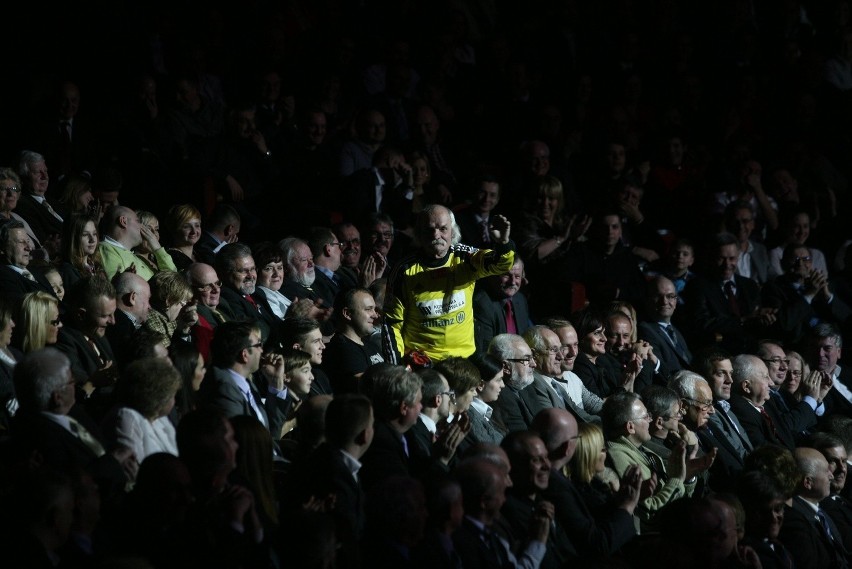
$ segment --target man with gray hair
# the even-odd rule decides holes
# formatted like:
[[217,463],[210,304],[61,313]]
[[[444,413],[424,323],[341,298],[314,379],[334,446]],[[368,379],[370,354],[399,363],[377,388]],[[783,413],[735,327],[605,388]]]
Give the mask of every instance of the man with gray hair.
[[22,450],[37,451],[46,466],[64,469],[79,467],[87,470],[100,485],[102,498],[110,493],[123,491],[126,481],[134,479],[138,465],[131,450],[122,446],[108,453],[96,424],[76,402],[76,391],[69,358],[57,349],[49,347],[28,353],[17,365],[14,372],[14,384],[20,406],[12,422],[11,435]]
[[20,306],[21,301],[26,294],[39,291],[49,293],[55,297],[53,289],[39,270],[34,273],[28,270],[34,248],[33,244],[21,222],[14,220],[3,224],[0,228],[0,289],[16,306]]
[[[280,292],[292,302],[308,300],[314,304],[306,316],[320,321],[324,337],[334,334],[334,326],[331,318],[333,313],[334,299],[331,288],[327,288],[330,296],[322,296],[314,286],[317,281],[317,272],[322,273],[323,269],[317,270],[314,253],[307,242],[299,238],[291,236],[283,239],[278,244],[283,257],[285,277]],[[325,238],[316,237],[316,243],[326,243],[321,246],[317,245],[318,249],[329,250],[336,259],[324,263],[328,269],[335,265],[338,269],[340,265],[340,250],[339,243],[335,243],[334,234],[329,230],[325,230]],[[321,276],[332,284],[330,276]]]
[[116,299],[116,310],[114,314],[114,324],[106,328],[106,337],[118,361],[125,362],[132,341],[133,333],[141,327],[149,316],[151,292],[149,283],[140,276],[134,273],[125,271],[116,275],[112,280],[112,284],[115,289]]
[[219,307],[229,321],[244,320],[256,323],[259,327],[265,348],[271,349],[278,345],[280,320],[255,298],[257,278],[257,269],[250,247],[241,243],[229,243],[222,247],[216,255],[215,271],[222,283],[220,296],[228,305]]
[[501,411],[501,417],[509,432],[528,429],[537,413],[544,408],[531,386],[534,382],[534,369],[536,365],[531,349],[522,336],[511,334],[501,334],[494,337],[489,344],[488,353],[502,360],[503,378],[505,386],[501,391],[494,406]]
[[177,271],[176,267],[171,257],[165,248],[160,244],[157,235],[149,228],[140,222],[135,211],[125,206],[115,206],[107,210],[102,221],[104,232],[103,238],[98,247],[101,254],[104,270],[108,278],[112,278],[118,273],[130,269],[147,281],[155,274],[147,263],[132,250],[146,241],[149,250],[153,253],[158,270],[166,270]]
[[816,397],[819,397],[820,376],[813,376],[803,379],[802,384],[804,391],[803,400],[787,412],[782,412],[770,398],[770,386],[771,380],[767,366],[759,357],[747,354],[740,354],[733,359],[733,377],[735,395],[731,397],[731,408],[745,429],[751,442],[756,447],[766,444],[776,444],[792,451],[796,446],[796,440],[802,432],[816,425]]
[[468,357],[475,352],[473,297],[474,287],[480,278],[506,272],[513,266],[515,255],[514,244],[509,238],[511,225],[504,216],[494,216],[490,227],[494,245],[493,250],[475,249],[457,244],[460,234],[452,212],[444,206],[430,204],[418,214],[416,230],[420,245],[418,251],[400,261],[393,269],[387,285],[383,327],[383,344],[386,361],[397,362],[406,354],[413,350],[421,350],[433,359],[444,359],[450,356]]

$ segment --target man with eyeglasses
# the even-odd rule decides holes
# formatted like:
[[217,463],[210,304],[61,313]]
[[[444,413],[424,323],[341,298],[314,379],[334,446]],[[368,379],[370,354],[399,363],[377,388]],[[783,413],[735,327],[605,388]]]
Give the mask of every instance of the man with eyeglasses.
[[315,279],[311,288],[323,302],[325,307],[333,307],[336,296],[344,289],[338,271],[341,267],[342,253],[342,243],[338,241],[331,229],[326,227],[315,227],[310,230],[308,243],[313,259],[315,274]]
[[620,392],[612,395],[605,402],[602,413],[602,424],[606,440],[609,463],[620,477],[625,476],[634,465],[638,465],[641,471],[644,499],[640,501],[635,513],[639,519],[642,534],[655,529],[655,517],[660,510],[678,499],[689,495],[694,487],[694,480],[689,488],[685,484],[687,479],[686,444],[675,445],[667,461],[643,445],[651,439],[650,424],[652,418],[639,395],[631,392]]
[[193,342],[206,362],[210,362],[210,344],[215,330],[220,324],[230,320],[227,314],[232,314],[232,310],[226,301],[221,297],[221,293],[223,284],[214,268],[206,263],[193,263],[185,270],[185,276],[192,290],[198,313],[198,322],[193,326],[191,331]]
[[660,363],[658,372],[664,379],[668,380],[674,372],[688,368],[692,360],[692,354],[689,348],[685,337],[672,321],[678,305],[678,296],[674,283],[664,276],[659,275],[650,280],[646,289],[645,304],[645,310],[640,312],[640,320],[637,331],[639,339],[646,341],[652,348],[652,353],[656,355]]
[[341,244],[341,263],[338,273],[341,279],[341,283],[343,287],[351,288],[358,285],[360,273],[361,247],[361,241],[360,232],[356,226],[350,221],[342,221],[332,226],[332,230],[336,238]]
[[[788,391],[779,389],[787,377],[790,362],[783,349],[778,343],[771,340],[760,340],[756,354],[767,366],[771,378],[770,391],[771,401],[783,413],[788,413],[798,405],[799,401]],[[825,411],[824,399],[831,386],[827,382],[823,382],[820,387],[820,391],[816,398],[816,406],[814,410],[818,418],[824,415]]]
[[672,452],[671,448],[681,441],[685,442],[687,448],[696,446],[698,442],[694,433],[690,431],[682,421],[687,409],[678,393],[668,387],[657,385],[649,385],[641,391],[642,400],[651,416],[650,430],[651,438],[644,443],[646,448],[650,449],[664,459],[668,459]]
[[799,343],[808,329],[822,322],[844,322],[852,313],[852,309],[842,300],[834,295],[829,286],[828,277],[825,272],[814,269],[811,250],[803,245],[791,244],[786,246],[782,255],[781,263],[785,272],[766,284],[762,292],[764,306],[777,309],[777,320],[771,329],[771,337],[777,338],[787,344]]
[[816,425],[817,418],[815,412],[820,390],[820,377],[815,375],[802,380],[803,400],[795,407],[786,413],[770,400],[770,376],[766,364],[757,356],[742,354],[734,357],[732,376],[735,394],[731,397],[731,407],[748,434],[749,439],[756,448],[764,444],[774,444],[792,450],[796,447],[797,440],[801,438],[801,433]]
[[540,401],[531,387],[534,381],[533,371],[536,366],[531,349],[522,336],[511,334],[501,334],[494,337],[489,345],[488,353],[503,361],[503,379],[506,387],[501,390],[495,405],[502,413],[501,417],[506,427],[509,432],[529,429],[533,419],[542,407]]
[[15,306],[19,306],[27,293],[40,291],[48,293],[55,297],[56,295],[49,283],[40,271],[32,272],[28,270],[33,249],[33,245],[22,223],[18,221],[10,221],[0,226],[0,289],[3,293]]

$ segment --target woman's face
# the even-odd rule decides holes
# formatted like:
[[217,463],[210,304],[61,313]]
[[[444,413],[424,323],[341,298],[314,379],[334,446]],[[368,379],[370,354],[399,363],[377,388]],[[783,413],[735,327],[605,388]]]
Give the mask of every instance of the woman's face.
[[[159,222],[156,218],[152,217],[146,222],[142,224],[149,228],[153,232],[155,236],[158,241],[160,240],[160,226]],[[147,241],[143,239],[141,244],[137,246],[136,250],[144,254],[149,254],[153,252],[148,249]]]
[[424,159],[418,158],[413,161],[412,166],[415,186],[421,186],[429,182],[429,169],[428,162]]
[[87,190],[78,197],[76,210],[82,212],[88,211],[89,206],[94,199],[92,192],[89,190]]
[[14,320],[10,316],[6,324],[0,331],[0,348],[6,348],[10,344],[13,330],[15,326]]
[[191,383],[192,389],[195,392],[199,391],[201,385],[204,379],[206,371],[205,364],[203,357],[199,354],[197,358],[197,362]]
[[607,455],[607,450],[605,445],[602,445],[598,453],[596,462],[595,463],[595,473],[602,473],[605,469],[605,463]]
[[456,414],[467,411],[470,407],[472,401],[477,391],[475,387],[474,387],[462,393],[456,393],[455,402],[455,410],[454,414]]
[[180,226],[177,231],[176,238],[176,244],[179,246],[194,246],[200,238],[201,234],[201,224],[200,219],[192,218]]
[[606,338],[603,325],[595,330],[585,335],[581,343],[581,350],[588,355],[595,357],[605,354],[606,348]]
[[488,403],[496,401],[501,391],[505,385],[504,382],[502,369],[493,377],[483,382],[481,390],[479,394],[480,399],[485,402]]
[[259,270],[257,284],[271,290],[277,291],[282,287],[284,275],[283,262],[270,262]]
[[0,180],[0,211],[6,212],[10,212],[14,210],[20,196],[20,189],[13,180],[9,179],[4,180]]
[[81,251],[88,256],[94,255],[98,244],[98,233],[94,222],[90,221],[85,224],[85,225],[81,235],[81,241],[80,243]]
[[541,191],[537,198],[537,213],[541,219],[548,221],[552,220],[556,213],[558,205],[558,200],[555,196],[551,198]]
[[187,305],[188,301],[186,300],[182,300],[166,307],[166,315],[169,321],[172,322],[176,321],[182,309]]
[[786,377],[786,381],[782,384],[782,387],[791,393],[795,393],[797,391],[802,379],[803,369],[802,362],[797,358],[793,357],[789,359],[788,368]]
[[58,335],[59,331],[62,326],[62,323],[59,319],[59,309],[57,304],[51,303],[48,311],[49,317],[49,321],[47,327],[47,339],[46,343],[49,345],[55,344],[58,339]]

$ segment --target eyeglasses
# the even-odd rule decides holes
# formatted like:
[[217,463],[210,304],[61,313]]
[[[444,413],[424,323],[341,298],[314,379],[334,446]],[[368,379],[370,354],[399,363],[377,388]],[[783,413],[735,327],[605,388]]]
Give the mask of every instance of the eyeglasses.
[[663,294],[655,295],[655,299],[658,300],[667,300],[672,301],[677,299],[678,297],[676,293],[671,293],[667,294]]
[[663,419],[667,421],[673,419],[671,418],[676,418],[680,419],[684,416],[685,416],[687,411],[686,410],[682,405],[677,411],[675,415],[666,415],[662,416]]
[[452,399],[456,398],[456,394],[454,390],[448,390],[450,391],[440,392],[439,395],[443,395],[447,396]]
[[15,193],[20,193],[20,188],[16,186],[11,186],[13,187],[0,187],[0,191],[3,191]]
[[691,402],[692,406],[699,408],[702,411],[708,411],[713,408],[712,402],[701,401],[689,398],[682,398],[686,401]]
[[262,348],[263,345],[262,342],[257,342],[257,343],[247,346],[247,349],[255,348]]
[[794,264],[801,262],[809,262],[813,259],[812,258],[811,256],[805,256],[801,257],[797,257],[793,258],[790,262]]
[[779,357],[768,359],[762,359],[767,365],[771,364],[779,366],[783,363],[785,366],[789,366],[790,360],[788,359],[783,359]]
[[375,238],[382,238],[385,240],[391,240],[395,237],[394,236],[393,232],[380,232],[376,231],[371,233],[371,236]]
[[644,415],[630,420],[636,422],[637,421],[644,420],[649,422],[653,419],[650,413],[647,413]]
[[213,288],[220,289],[223,284],[221,280],[215,282],[209,283],[202,285],[195,286],[195,289],[199,292],[210,292]]
[[328,244],[331,246],[337,246],[341,248],[343,247],[343,243],[341,242],[332,242]]
[[361,242],[360,238],[354,238],[356,239],[343,240],[340,245],[354,246],[358,246],[362,243]]
[[49,321],[49,324],[55,327],[60,326],[62,323],[61,319],[57,318],[57,319]]
[[797,378],[801,378],[803,375],[803,371],[799,370],[791,370],[790,373],[791,376]]
[[529,366],[532,361],[532,356],[527,356],[524,358],[507,358],[505,361],[517,363],[522,363],[525,365]]

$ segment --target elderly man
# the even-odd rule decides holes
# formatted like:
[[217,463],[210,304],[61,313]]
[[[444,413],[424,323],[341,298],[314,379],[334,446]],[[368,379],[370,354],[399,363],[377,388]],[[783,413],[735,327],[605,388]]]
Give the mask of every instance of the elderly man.
[[490,341],[495,335],[507,333],[523,335],[531,324],[529,309],[526,297],[520,290],[525,281],[523,260],[516,256],[514,265],[507,273],[487,277],[481,281],[482,286],[477,287],[473,299],[473,309],[475,321],[474,333],[477,351],[484,351]]
[[766,444],[774,444],[793,450],[796,446],[796,440],[802,432],[816,424],[815,410],[820,388],[820,377],[816,374],[802,380],[804,395],[802,401],[788,412],[782,411],[770,398],[770,377],[767,367],[760,358],[746,354],[741,354],[733,359],[733,377],[735,394],[731,399],[731,407],[748,434],[749,439],[756,447]]
[[534,379],[532,387],[539,401],[541,408],[552,407],[566,409],[572,412],[579,421],[600,423],[600,418],[585,412],[582,408],[577,406],[571,398],[565,385],[561,380],[563,355],[560,341],[558,335],[546,326],[537,325],[528,329],[523,336],[527,344],[531,347],[537,369],[533,371]]
[[341,280],[341,285],[347,288],[355,287],[359,281],[361,254],[361,237],[358,228],[351,221],[344,221],[333,225],[332,230],[337,240],[340,244],[341,256],[341,263],[338,273]]
[[852,544],[852,503],[842,494],[844,489],[848,471],[847,453],[842,439],[832,433],[822,432],[817,432],[806,440],[806,445],[817,450],[823,454],[829,465],[833,478],[830,485],[830,495],[821,501],[820,505],[838,526],[842,535],[842,542],[847,545]]
[[192,328],[191,332],[194,344],[206,362],[210,362],[210,344],[216,327],[229,319],[226,313],[233,313],[225,300],[221,298],[221,293],[223,284],[213,267],[205,263],[193,263],[185,270],[185,277],[193,292],[193,297],[196,303],[198,316],[198,321]]
[[26,220],[39,242],[53,255],[57,254],[63,220],[46,197],[50,179],[45,157],[33,151],[25,150],[20,154],[18,171],[24,190],[19,199],[15,209],[16,213]]
[[474,250],[456,245],[460,236],[451,211],[444,206],[433,205],[425,207],[418,215],[417,232],[421,244],[418,252],[400,262],[393,270],[388,283],[384,319],[385,360],[394,362],[413,350],[421,350],[433,359],[443,359],[450,356],[468,357],[475,351],[474,330],[473,289],[478,279],[508,271],[514,263],[514,245],[509,239],[510,223],[504,216],[496,216],[491,227],[495,245],[494,250]]
[[678,296],[674,283],[666,277],[660,275],[655,277],[647,284],[645,300],[645,309],[638,324],[638,337],[651,345],[653,352],[660,360],[660,367],[659,372],[662,377],[668,379],[675,372],[688,367],[692,360],[692,354],[682,333],[673,325],[672,320],[678,304]]
[[547,321],[547,326],[556,333],[560,341],[562,355],[560,376],[555,378],[576,407],[593,416],[599,416],[604,400],[587,388],[580,377],[573,372],[574,365],[578,352],[578,338],[576,330],[570,321],[559,318],[552,318]]
[[[287,237],[278,242],[285,262],[285,279],[280,291],[289,300],[294,303],[298,300],[310,300],[314,305],[306,315],[321,322],[323,326],[323,333],[330,336],[333,332],[333,323],[331,319],[333,311],[333,299],[323,298],[313,287],[317,277],[317,272],[312,251],[307,242],[296,237]],[[333,233],[325,237],[333,242]],[[339,247],[331,246],[335,249],[339,251]]]
[[[655,515],[664,507],[680,498],[691,494],[697,481],[691,480],[687,485],[686,449],[684,443],[674,447],[668,460],[665,461],[658,455],[642,446],[651,439],[650,428],[651,417],[642,401],[640,396],[631,392],[620,392],[609,397],[603,407],[602,420],[611,464],[619,476],[624,476],[630,467],[638,464],[641,470],[642,479],[652,492],[640,503],[636,513],[644,530],[652,529]],[[655,488],[653,482],[647,483],[653,478],[657,480]]]
[[0,289],[3,293],[15,306],[19,306],[26,294],[39,291],[49,293],[55,297],[54,290],[40,271],[32,272],[28,270],[33,249],[32,243],[26,232],[22,223],[18,221],[11,221],[0,227],[0,283]]
[[784,521],[779,534],[779,539],[791,553],[796,567],[809,568],[831,567],[841,569],[849,567],[852,558],[842,541],[842,534],[830,516],[820,507],[820,503],[830,496],[833,477],[831,468],[825,457],[815,448],[801,447],[794,450],[796,461],[803,475],[795,490],[791,505],[785,507]]
[[[778,408],[786,414],[800,402],[788,391],[779,389],[786,379],[789,365],[789,360],[781,345],[771,340],[760,340],[755,354],[766,364],[770,377],[770,393],[771,399]],[[821,382],[820,391],[816,398],[815,412],[818,418],[823,416],[825,412],[825,406],[823,402],[831,386],[828,382]]]
[[96,423],[81,407],[76,405],[75,382],[67,356],[58,350],[49,347],[29,353],[17,364],[14,374],[15,388],[20,407],[12,422],[11,439],[23,449],[37,452],[39,459],[46,466],[62,469],[85,468],[98,483],[102,499],[112,499],[123,494],[127,480],[135,478],[138,463],[130,450],[121,446],[107,453]]
[[534,379],[533,371],[536,365],[531,349],[521,336],[509,334],[502,334],[494,337],[489,345],[488,352],[502,361],[503,379],[505,386],[500,392],[497,400],[494,404],[496,408],[500,410],[502,419],[509,432],[528,429],[537,412],[543,407],[532,386]]
[[102,259],[105,272],[110,279],[116,274],[132,267],[133,271],[147,281],[153,276],[154,272],[146,261],[137,256],[132,250],[144,242],[153,253],[158,270],[177,270],[172,258],[161,244],[153,231],[141,223],[133,210],[124,206],[116,206],[109,209],[105,214],[101,223],[104,228],[104,236],[98,246]]
[[250,247],[240,243],[231,243],[224,246],[216,256],[215,271],[222,283],[220,292],[221,298],[227,302],[227,306],[219,306],[228,320],[242,320],[254,322],[259,326],[265,346],[270,350],[279,345],[278,330],[280,321],[264,304],[256,299],[257,268]]
[[371,366],[384,361],[377,348],[367,340],[373,333],[375,324],[378,319],[375,300],[368,289],[358,287],[347,290],[339,295],[335,306],[337,329],[326,347],[323,368],[327,373],[335,393],[358,392],[358,381],[365,371]]
[[578,437],[578,427],[575,417],[566,410],[551,408],[543,411],[534,419],[531,429],[540,436],[546,447],[551,468],[548,487],[543,496],[555,505],[555,518],[565,531],[574,548],[577,560],[593,560],[602,556],[609,557],[617,552],[636,535],[633,515],[640,499],[641,473],[638,466],[629,467],[620,482],[620,489],[610,509],[603,513],[593,513],[572,479],[565,475],[565,468],[572,458],[576,450]]
[[849,306],[842,300],[833,294],[828,284],[828,275],[821,271],[814,269],[811,250],[804,245],[790,244],[784,250],[781,261],[785,272],[766,283],[762,291],[763,305],[777,310],[777,319],[772,328],[772,336],[781,339],[787,344],[793,344],[801,341],[808,329],[821,322],[844,322],[852,313]]

